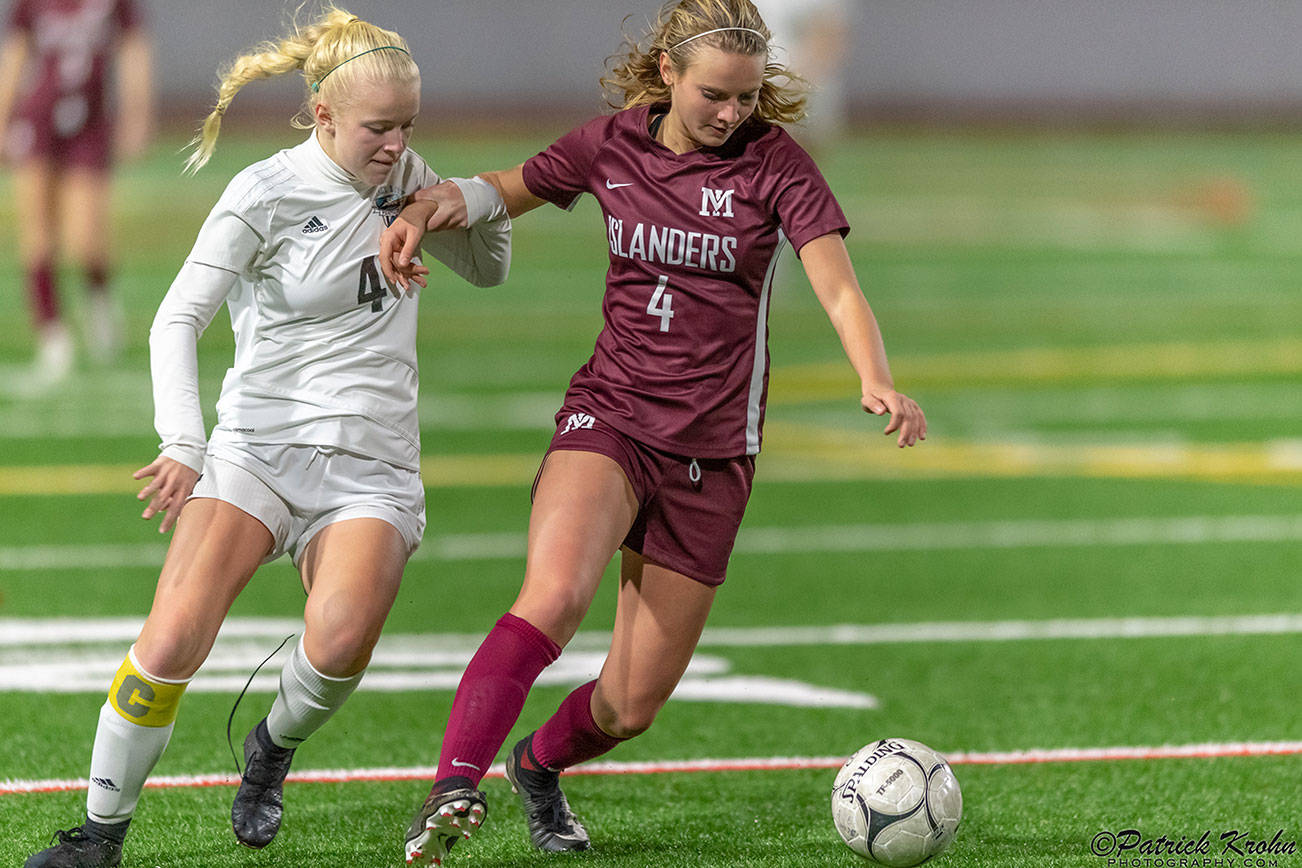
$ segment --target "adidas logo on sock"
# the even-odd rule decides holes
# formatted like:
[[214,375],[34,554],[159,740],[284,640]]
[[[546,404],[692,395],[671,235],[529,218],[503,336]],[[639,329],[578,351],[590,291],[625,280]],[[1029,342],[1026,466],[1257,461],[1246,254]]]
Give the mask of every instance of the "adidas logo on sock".
[[114,792],[120,792],[120,788],[113,782],[111,778],[101,777],[92,777],[91,782],[100,788]]
[[325,231],[329,228],[319,217],[314,216],[302,227],[302,234],[313,234]]

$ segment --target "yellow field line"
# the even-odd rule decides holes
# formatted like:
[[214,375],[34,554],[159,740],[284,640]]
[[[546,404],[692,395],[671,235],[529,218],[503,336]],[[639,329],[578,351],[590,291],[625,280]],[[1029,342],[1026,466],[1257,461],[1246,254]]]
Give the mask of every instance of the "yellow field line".
[[[912,449],[901,450],[869,428],[860,433],[782,422],[770,422],[760,463],[762,478],[787,481],[826,480],[1078,477],[1126,479],[1187,479],[1251,485],[1302,485],[1302,451],[1254,442],[1219,444],[1064,444],[1021,442],[1007,443],[934,439]],[[133,494],[140,489],[129,465],[56,465],[35,467],[0,467],[0,496],[45,495]],[[537,470],[540,454],[518,454],[440,456],[423,459],[422,472],[426,486],[433,489],[478,486],[528,486]]]
[[[928,387],[1020,383],[1071,383],[1096,380],[1121,381],[1199,377],[1302,374],[1302,338],[1281,338],[1243,341],[1175,342],[1071,348],[1065,347],[943,353],[897,356],[892,361],[893,372],[903,391]],[[788,403],[857,395],[858,385],[847,362],[839,361],[775,367],[770,379],[770,401]]]
[[1302,485],[1302,449],[1293,450],[1258,442],[1210,444],[1065,444],[1022,442],[955,441],[937,438],[910,449],[900,450],[870,429],[860,433],[782,422],[769,423],[760,467],[764,477],[797,480],[813,479],[1008,478],[1060,476],[1129,479],[1191,479],[1253,485]]

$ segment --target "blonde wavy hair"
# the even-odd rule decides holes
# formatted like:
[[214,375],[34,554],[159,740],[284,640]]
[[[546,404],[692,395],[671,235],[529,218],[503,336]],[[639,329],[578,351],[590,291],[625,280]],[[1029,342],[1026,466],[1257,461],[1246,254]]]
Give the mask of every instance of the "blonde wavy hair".
[[[642,105],[664,103],[670,101],[670,88],[664,82],[659,71],[659,58],[666,52],[674,69],[680,72],[688,67],[697,53],[707,46],[747,56],[764,55],[767,59],[772,35],[755,6],[748,0],[672,0],[662,6],[648,33],[640,39],[626,35],[620,52],[607,59],[612,69],[600,80],[611,107],[626,109]],[[783,65],[766,60],[762,84],[753,118],[770,123],[794,123],[805,117],[807,89],[803,80]]]
[[419,72],[411,57],[407,44],[398,34],[373,25],[331,4],[314,22],[301,26],[295,23],[290,33],[278,40],[261,43],[220,71],[216,104],[189,147],[191,152],[185,164],[185,173],[192,174],[208,162],[215,148],[223,117],[237,93],[249,82],[301,71],[306,89],[304,102],[290,123],[298,129],[311,129],[315,124],[315,108],[321,101],[337,105],[344,102],[350,84],[362,78],[377,81],[419,81]]

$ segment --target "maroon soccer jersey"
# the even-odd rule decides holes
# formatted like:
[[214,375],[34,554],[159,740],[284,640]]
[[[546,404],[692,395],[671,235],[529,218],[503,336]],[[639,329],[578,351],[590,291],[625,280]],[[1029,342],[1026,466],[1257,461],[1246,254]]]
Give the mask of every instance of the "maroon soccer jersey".
[[55,138],[71,138],[86,128],[105,122],[107,69],[113,47],[123,31],[139,26],[139,13],[133,0],[17,0],[10,17],[9,30],[28,34],[33,52],[30,62],[32,69],[17,115],[32,124],[49,128]]
[[754,121],[740,127],[722,147],[676,154],[653,139],[647,125],[653,108],[644,106],[601,117],[577,128],[525,163],[522,176],[531,193],[568,210],[582,192],[592,193],[600,203],[606,223],[610,262],[603,305],[604,324],[591,359],[572,377],[563,413],[582,411],[651,446],[684,456],[719,458],[759,453],[768,379],[767,320],[774,265],[784,243],[797,249],[818,236],[849,230],[844,215],[810,156],[779,127]]

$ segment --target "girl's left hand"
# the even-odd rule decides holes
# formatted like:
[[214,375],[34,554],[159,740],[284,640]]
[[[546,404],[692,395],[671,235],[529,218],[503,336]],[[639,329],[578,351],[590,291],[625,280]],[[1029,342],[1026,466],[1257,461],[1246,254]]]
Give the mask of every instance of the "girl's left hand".
[[408,204],[381,234],[379,260],[384,277],[396,298],[401,291],[413,296],[416,287],[424,288],[429,270],[421,264],[418,255],[420,242],[426,233],[426,222],[433,217],[434,207],[431,202],[421,201]]
[[147,520],[162,512],[163,516],[158,532],[165,533],[172,528],[198,480],[200,474],[186,465],[161,455],[152,462],[134,473],[132,477],[138,480],[148,478],[152,479],[137,495],[138,500],[149,501],[141,517]]
[[898,432],[897,445],[902,448],[915,445],[918,441],[926,439],[926,420],[923,411],[915,401],[907,396],[892,389],[885,388],[879,389],[866,389],[861,400],[861,405],[866,412],[879,416],[889,414],[891,418],[883,433],[887,435]]

